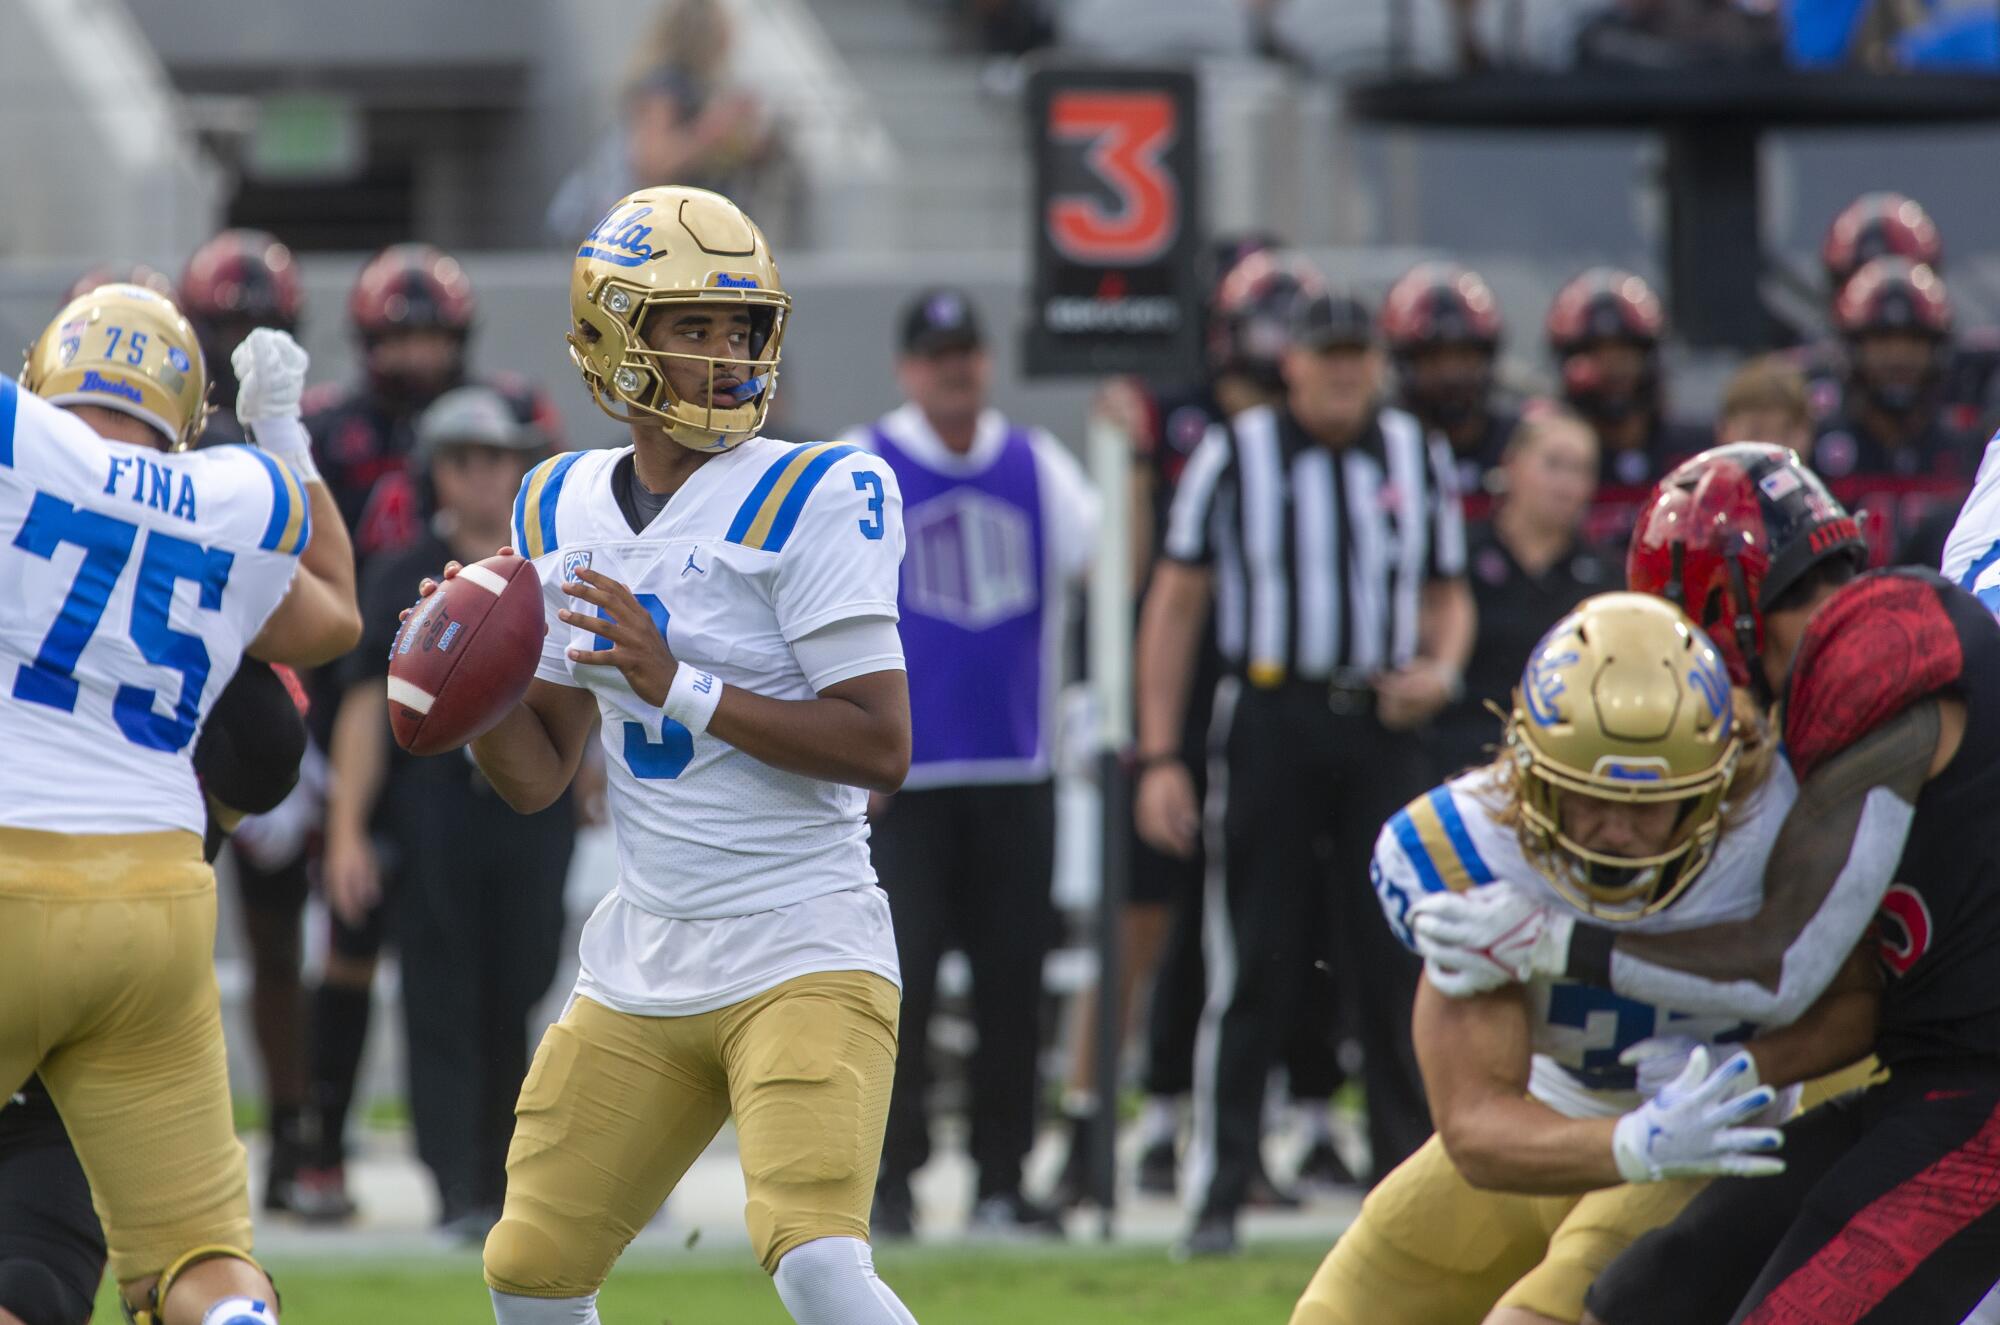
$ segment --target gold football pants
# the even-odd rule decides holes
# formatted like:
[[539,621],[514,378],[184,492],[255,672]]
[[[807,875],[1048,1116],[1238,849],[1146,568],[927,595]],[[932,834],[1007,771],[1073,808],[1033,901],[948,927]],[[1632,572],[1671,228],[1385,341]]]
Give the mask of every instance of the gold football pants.
[[650,1017],[621,1013],[580,995],[544,1037],[523,1087],[510,1151],[504,1212],[484,1248],[487,1282],[503,1293],[552,1298],[584,1296],[598,1289],[621,1253],[729,1118],[735,1119],[748,1198],[745,1214],[754,1249],[767,1273],[794,1247],[824,1237],[866,1238],[897,1047],[898,992],[881,977],[858,971],[800,976],[738,1004],[690,1017]]
[[1625,1185],[1580,1195],[1534,1196],[1479,1190],[1467,1183],[1452,1164],[1440,1140],[1434,1136],[1368,1194],[1359,1217],[1328,1253],[1294,1310],[1291,1325],[1477,1325],[1496,1306],[1520,1307],[1568,1323],[1581,1319],[1584,1294],[1596,1275],[1640,1234],[1672,1219],[1705,1184],[1700,1179]]
[[88,1179],[108,1244],[111,1273],[122,1283],[157,1274],[182,1254],[202,1246],[252,1247],[247,1166],[233,1123],[213,953],[216,921],[216,886],[199,837],[184,831],[83,837],[0,828],[0,1101],[38,1071],[64,1120]]

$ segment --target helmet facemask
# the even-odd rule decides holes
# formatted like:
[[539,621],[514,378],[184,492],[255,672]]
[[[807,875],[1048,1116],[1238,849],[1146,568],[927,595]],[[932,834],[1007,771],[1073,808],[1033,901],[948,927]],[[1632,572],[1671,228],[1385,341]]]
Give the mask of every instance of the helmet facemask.
[[[1520,791],[1521,833],[1528,858],[1558,892],[1592,919],[1609,923],[1630,922],[1666,909],[1699,876],[1712,857],[1722,827],[1722,809],[1741,751],[1740,738],[1733,737],[1715,766],[1693,776],[1642,778],[1629,760],[1605,772],[1579,774],[1539,754],[1525,734],[1522,706],[1517,702],[1506,740]],[[1562,813],[1564,791],[1603,800],[1637,804],[1672,804],[1679,808],[1672,834],[1660,851],[1637,855],[1616,855],[1587,846],[1574,836]]]
[[[725,451],[757,434],[764,425],[774,393],[789,300],[781,291],[722,288],[651,291],[606,277],[587,293],[568,338],[572,356],[601,410],[621,423],[658,425],[678,443],[698,452]],[[722,357],[655,348],[644,334],[654,319],[674,316],[696,306],[725,317],[739,309],[749,313],[749,337],[743,357]],[[672,367],[697,365],[704,379],[700,400],[683,398],[672,383]],[[734,405],[717,404],[718,379],[736,384],[720,388],[720,395],[734,398]],[[597,365],[610,364],[608,374]]]

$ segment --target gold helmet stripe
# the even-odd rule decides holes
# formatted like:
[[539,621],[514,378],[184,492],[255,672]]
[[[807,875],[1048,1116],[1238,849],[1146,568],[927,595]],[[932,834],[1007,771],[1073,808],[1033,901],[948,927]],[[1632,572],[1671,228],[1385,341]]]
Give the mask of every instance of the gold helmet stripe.
[[726,540],[756,549],[776,552],[782,549],[809,495],[832,466],[859,449],[851,445],[825,442],[800,448],[794,454],[770,466],[739,509],[726,536]]

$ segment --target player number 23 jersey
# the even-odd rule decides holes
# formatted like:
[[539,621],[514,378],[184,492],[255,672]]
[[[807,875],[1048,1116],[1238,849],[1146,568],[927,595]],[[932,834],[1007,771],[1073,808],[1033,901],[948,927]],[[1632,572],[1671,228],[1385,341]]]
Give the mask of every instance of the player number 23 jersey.
[[873,883],[862,791],[771,767],[711,736],[697,736],[636,696],[616,668],[572,663],[567,651],[609,648],[609,642],[556,618],[556,611],[584,606],[561,590],[584,566],[625,584],[652,617],[676,659],[733,686],[783,700],[815,696],[793,653],[794,642],[839,621],[872,616],[894,620],[903,540],[900,493],[887,465],[855,447],[831,443],[801,446],[755,437],[699,467],[646,529],[634,533],[615,496],[612,473],[631,448],[561,454],[530,471],[515,505],[515,539],[540,576],[549,631],[537,675],[547,681],[590,689],[600,706],[621,893],[657,916],[694,919],[749,915]]
[[0,826],[77,834],[204,829],[205,810],[190,758],[198,731],[251,641],[283,598],[310,534],[305,489],[286,465],[248,446],[230,446],[173,454],[103,438],[79,418],[0,380],[0,752]]

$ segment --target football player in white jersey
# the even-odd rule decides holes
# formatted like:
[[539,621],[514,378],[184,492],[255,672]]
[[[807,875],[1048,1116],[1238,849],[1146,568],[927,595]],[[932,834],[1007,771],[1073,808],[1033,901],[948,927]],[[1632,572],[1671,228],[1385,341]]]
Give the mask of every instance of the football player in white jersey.
[[[1757,1028],[1730,1019],[1691,1017],[1564,980],[1542,980],[1462,1001],[1420,984],[1414,1034],[1438,1133],[1371,1193],[1300,1299],[1292,1325],[1576,1325],[1594,1274],[1637,1235],[1674,1217],[1710,1174],[1778,1172],[1776,1123],[1796,1100],[1774,1090],[1862,1058],[1873,1026],[1873,989],[1839,988],[1793,1026],[1749,1039]],[[1416,898],[1505,878],[1533,888],[1544,903],[1645,929],[1683,929],[1754,911],[1758,892],[1734,886],[1746,861],[1761,862],[1797,793],[1789,772],[1706,636],[1670,602],[1619,592],[1590,598],[1543,637],[1525,671],[1498,758],[1416,799],[1383,827],[1373,864],[1374,885],[1393,929],[1409,944],[1408,911]]]
[[283,332],[259,332],[238,349],[238,412],[259,444],[187,451],[205,421],[207,376],[194,330],[167,299],[144,288],[111,284],[72,300],[33,344],[19,384],[0,382],[0,658],[0,948],[0,1100],[37,1071],[68,1125],[106,1232],[111,1270],[133,1318],[149,1325],[269,1325],[278,1318],[270,1281],[252,1259],[247,1165],[233,1128],[213,955],[216,884],[203,856],[204,800],[190,759],[200,727],[244,655],[299,666],[319,665],[349,649],[359,634],[350,546],[335,507],[314,474],[298,409],[306,356]]
[[567,1010],[541,1043],[519,1099],[503,1215],[485,1243],[485,1273],[500,1325],[597,1322],[596,1293],[612,1265],[728,1118],[737,1126],[752,1244],[792,1317],[806,1325],[893,1325],[913,1318],[873,1270],[867,1226],[897,1046],[899,981],[888,907],[869,864],[864,791],[894,792],[910,761],[908,697],[895,608],[903,543],[900,492],[887,465],[852,446],[790,444],[758,435],[769,407],[790,304],[762,233],[732,202],[700,189],[661,186],[626,197],[581,244],[572,269],[570,347],[594,401],[631,427],[631,447],[558,455],[529,473],[516,504],[515,541],[543,580],[549,635],[526,699],[471,749],[497,790],[523,812],[549,804],[569,782],[600,715],[620,874],[580,937],[581,974]]
[[1943,576],[1979,598],[1990,609],[2000,615],[2000,433],[1988,442],[1972,488],[1948,537],[1940,568]]

